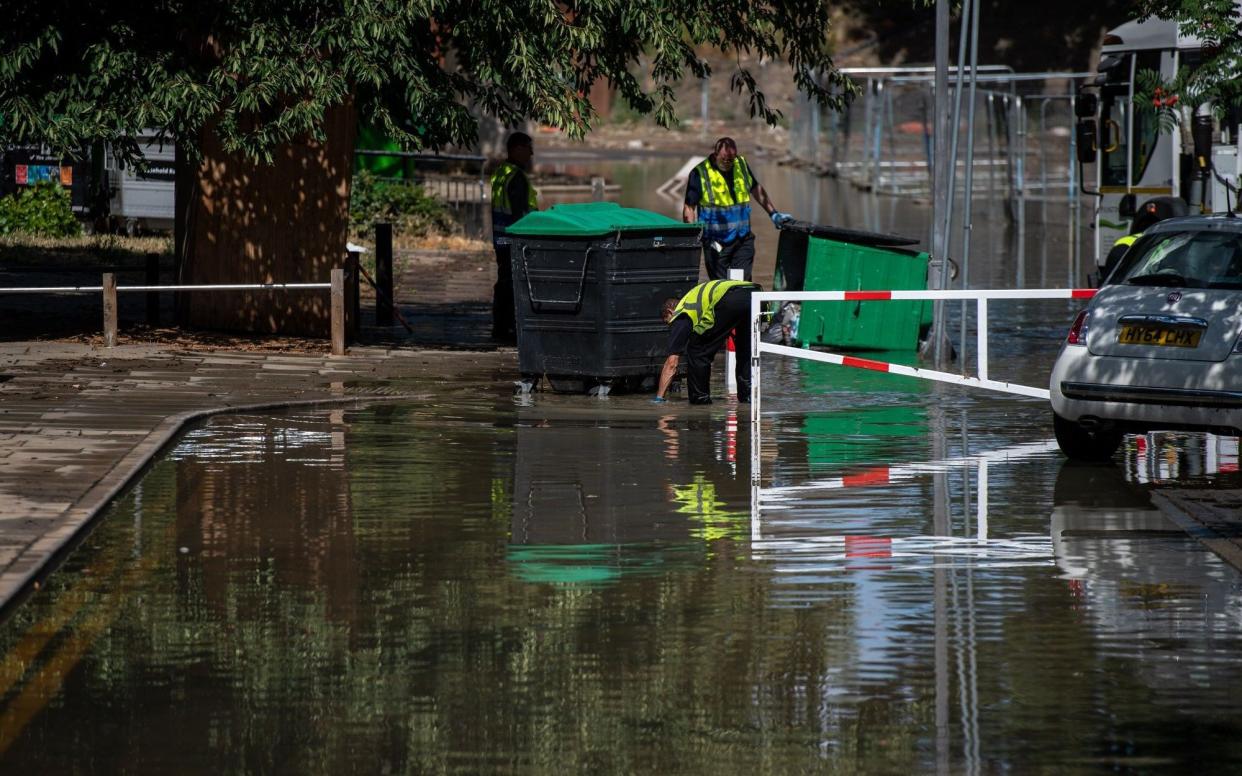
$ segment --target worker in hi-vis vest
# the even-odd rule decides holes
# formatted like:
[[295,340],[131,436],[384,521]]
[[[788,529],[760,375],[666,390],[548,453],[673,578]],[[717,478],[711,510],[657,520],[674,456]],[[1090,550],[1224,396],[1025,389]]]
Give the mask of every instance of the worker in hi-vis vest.
[[764,209],[778,228],[792,219],[791,215],[777,211],[764,188],[760,185],[745,158],[739,155],[736,143],[732,138],[722,137],[716,142],[713,154],[694,168],[688,178],[683,209],[683,221],[689,223],[697,220],[705,224],[702,236],[705,266],[709,279],[726,279],[730,269],[742,269],[746,280],[751,280],[754,257],[754,237],[750,227],[751,199]]
[[1130,233],[1122,236],[1116,240],[1106,257],[1103,269],[1098,280],[1101,285],[1129,251],[1130,247],[1141,238],[1147,229],[1165,219],[1177,215],[1177,211],[1160,202],[1147,202],[1135,216],[1131,224]]
[[697,285],[679,300],[671,298],[665,301],[662,308],[662,319],[670,328],[665,360],[660,374],[656,395],[652,402],[662,403],[676,373],[683,351],[686,357],[688,368],[687,392],[690,404],[710,404],[710,374],[712,362],[730,334],[736,329],[736,377],[739,402],[750,402],[750,338],[749,318],[752,293],[761,288],[756,283],[738,280],[712,280]]
[[515,318],[510,244],[506,236],[507,228],[529,212],[538,210],[537,192],[527,177],[533,157],[533,142],[530,136],[521,132],[514,132],[506,139],[507,159],[493,173],[490,180],[492,203],[492,233],[497,265],[497,279],[493,291],[493,307],[492,340],[513,345],[516,341]]

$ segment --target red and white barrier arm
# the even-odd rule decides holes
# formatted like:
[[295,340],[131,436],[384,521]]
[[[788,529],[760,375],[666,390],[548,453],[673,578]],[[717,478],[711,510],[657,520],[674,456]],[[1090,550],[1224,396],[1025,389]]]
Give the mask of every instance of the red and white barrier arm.
[[976,304],[976,356],[977,376],[971,377],[861,358],[761,343],[756,326],[754,360],[762,351],[850,367],[890,373],[1048,400],[1050,396],[1048,389],[992,380],[988,377],[988,300],[1089,299],[1095,295],[1097,289],[1003,289],[999,290],[880,290],[777,292],[758,292],[752,295],[752,309],[757,310],[765,301],[870,301],[973,300]]
[[970,377],[955,374],[856,357],[765,343],[760,343],[759,348],[762,352],[782,355],[850,367],[904,375],[917,378],[1043,399],[1050,399],[1050,390],[977,377]]
[[913,300],[968,300],[991,299],[1025,300],[1038,299],[1090,299],[1097,293],[1097,289],[994,289],[990,290],[882,290],[775,292],[756,292],[753,296],[758,302],[777,301],[868,301]]

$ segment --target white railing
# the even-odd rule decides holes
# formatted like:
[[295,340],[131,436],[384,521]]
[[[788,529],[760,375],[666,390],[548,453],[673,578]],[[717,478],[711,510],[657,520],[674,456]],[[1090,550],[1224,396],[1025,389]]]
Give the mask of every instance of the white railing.
[[4,287],[0,287],[0,295],[102,293],[104,321],[104,347],[114,347],[117,341],[118,325],[117,294],[123,292],[143,292],[147,293],[170,292],[253,291],[279,291],[330,290],[330,312],[331,351],[333,355],[346,355],[346,338],[345,311],[346,307],[345,272],[344,268],[333,268],[330,273],[331,281],[326,283],[271,283],[237,284],[149,285],[117,286],[115,273],[104,273],[101,286]]

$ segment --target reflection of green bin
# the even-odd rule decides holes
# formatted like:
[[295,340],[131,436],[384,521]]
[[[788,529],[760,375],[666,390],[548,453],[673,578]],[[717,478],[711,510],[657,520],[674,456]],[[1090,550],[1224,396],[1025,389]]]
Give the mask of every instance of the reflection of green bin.
[[883,407],[866,407],[843,412],[820,415],[810,415],[805,418],[802,429],[807,441],[807,461],[812,469],[836,469],[852,465],[884,465],[903,458],[902,454],[917,450],[920,443],[928,438],[925,408],[909,405]]
[[[897,245],[914,241],[894,236],[800,224],[803,228],[796,231],[788,228],[782,232],[778,255],[782,277],[789,288],[796,289],[799,279],[803,290],[926,290],[928,254]],[[803,302],[799,323],[799,339],[812,345],[849,350],[915,350],[921,333],[931,324],[931,303],[924,301],[874,301],[870,302]]]
[[[870,396],[870,404],[852,406],[847,410],[818,412],[805,416],[802,427],[808,465],[813,469],[840,469],[847,466],[880,465],[909,457],[903,454],[917,449],[928,436],[925,400],[920,397],[928,391],[928,382],[915,378],[806,361],[801,366],[801,389],[812,394],[845,393]],[[880,360],[909,365],[915,365],[917,355],[907,352],[879,354]]]

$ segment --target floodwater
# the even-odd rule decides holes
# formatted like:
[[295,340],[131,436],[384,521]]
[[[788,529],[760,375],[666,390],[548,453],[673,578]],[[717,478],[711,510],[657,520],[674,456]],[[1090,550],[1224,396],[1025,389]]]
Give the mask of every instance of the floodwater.
[[[0,771],[18,773],[132,772],[489,773],[1130,772],[1229,768],[1242,757],[1242,577],[1169,522],[1151,503],[1149,491],[1171,486],[1239,487],[1237,440],[1182,433],[1129,439],[1114,466],[1072,467],[1054,450],[1046,405],[1036,402],[810,362],[766,359],[758,489],[752,488],[749,408],[723,399],[710,407],[652,406],[644,396],[511,396],[510,375],[497,373],[491,390],[449,393],[423,404],[217,418],[191,431],[113,506],[60,570],[0,626]],[[993,375],[1035,385],[1045,379],[1070,307],[1014,304],[993,332]]]

